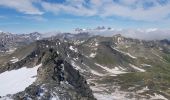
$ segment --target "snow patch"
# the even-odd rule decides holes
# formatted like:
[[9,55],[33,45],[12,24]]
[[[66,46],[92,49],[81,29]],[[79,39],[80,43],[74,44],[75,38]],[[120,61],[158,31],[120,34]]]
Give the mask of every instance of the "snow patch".
[[81,68],[80,68],[72,59],[71,64],[73,67],[73,68],[82,72],[86,71]]
[[3,97],[1,98],[0,99],[1,100],[14,100],[10,97]]
[[91,53],[89,57],[94,58],[95,57],[97,53]]
[[102,93],[94,93],[95,98],[98,100],[137,100],[133,98],[129,99],[131,98],[127,98],[128,94],[128,93],[121,91],[120,92],[117,88],[115,91],[116,92],[110,93],[112,94]]
[[147,86],[142,89],[137,91],[137,93],[141,93],[145,92],[149,90],[148,86]]
[[94,64],[109,72],[116,75],[119,74],[123,74],[128,72],[126,72],[122,71],[117,67],[111,69],[107,67],[101,65],[97,63]]
[[98,76],[104,76],[104,74],[102,74],[96,71],[91,69],[92,70],[90,70],[92,74],[94,74]]
[[67,55],[68,59],[70,56],[68,53]]
[[117,49],[113,47],[110,47],[113,49],[121,53],[130,57],[134,59],[138,58],[134,56],[133,56],[129,53],[124,52]]
[[69,49],[75,52],[79,51],[76,49],[78,48],[73,48],[73,46],[70,46]]
[[147,64],[141,64],[142,66],[147,67],[151,67],[151,65]]
[[135,66],[135,65],[130,64],[130,65],[132,68],[141,72],[145,72],[145,70]]
[[83,63],[83,65],[87,67],[90,71],[92,74],[99,76],[104,76],[105,74],[100,73],[90,68],[90,67]]
[[158,54],[153,51],[152,50],[152,54],[153,54],[158,57],[159,57],[161,61],[164,61],[163,57],[162,57]]
[[98,46],[99,45],[97,41],[95,44],[95,46]]
[[92,87],[90,87],[92,91],[93,89],[93,92],[102,92],[104,90],[100,87],[91,86]]
[[57,53],[58,54],[60,54],[58,50]]
[[15,57],[11,57],[14,58],[10,60],[10,62],[15,63],[19,61],[19,59]]
[[12,54],[17,48],[10,48],[9,51],[7,51],[8,54]]
[[126,53],[128,56],[134,59],[135,59],[137,58],[133,56],[129,53]]
[[125,48],[129,48],[131,46],[127,46],[126,44]]
[[159,100],[157,99],[165,100],[169,100],[162,95],[155,93],[154,92],[154,96],[150,95],[151,98],[149,99],[154,100]]
[[126,70],[127,69],[120,67],[122,66],[117,67],[122,70]]
[[77,57],[72,59],[74,59],[76,61],[80,59]]
[[97,98],[97,100],[115,100],[115,96],[107,94],[104,94],[94,93],[95,98]]
[[7,71],[0,74],[0,84],[1,82],[0,89],[0,96],[4,96],[8,94],[13,94],[17,93],[21,91],[24,91],[26,87],[28,87],[30,85],[36,80],[37,70],[41,65],[42,67],[42,64],[40,64],[32,68],[28,68],[24,67],[16,70]]

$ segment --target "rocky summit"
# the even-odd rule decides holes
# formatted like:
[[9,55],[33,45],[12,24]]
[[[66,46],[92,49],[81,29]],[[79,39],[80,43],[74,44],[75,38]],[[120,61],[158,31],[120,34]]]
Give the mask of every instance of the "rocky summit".
[[[37,39],[40,35],[31,34],[32,38],[27,38],[31,41],[28,44],[23,41],[19,42],[25,45],[13,45],[7,42],[6,43],[2,42],[0,44],[1,51],[5,51],[0,53],[0,100],[169,100],[170,98],[170,40],[148,40],[150,41],[128,38],[118,34],[113,36],[107,37],[96,35],[89,35],[86,31],[85,33],[73,34],[68,33],[58,34],[58,35],[46,38]],[[16,49],[9,54],[7,49],[11,46]],[[4,35],[0,39],[4,41],[4,39],[8,39],[10,35],[5,36],[2,32],[0,35]]]

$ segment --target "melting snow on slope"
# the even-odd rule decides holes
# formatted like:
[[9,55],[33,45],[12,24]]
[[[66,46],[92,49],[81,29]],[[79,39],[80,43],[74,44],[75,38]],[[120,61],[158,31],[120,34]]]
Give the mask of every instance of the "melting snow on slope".
[[114,95],[115,94],[104,94],[94,93],[95,98],[97,98],[97,100],[136,100],[134,99],[127,99],[126,97],[122,96],[121,92],[118,97],[118,94]]
[[133,56],[129,53],[126,53],[128,56],[134,59],[135,59],[137,58]]
[[15,57],[11,57],[14,59],[9,60],[13,63],[15,63],[19,61],[19,59]]
[[71,66],[72,64],[73,68],[82,72],[86,71],[84,70],[80,67],[73,61],[71,61]]
[[130,53],[127,53],[119,50],[113,47],[111,48],[125,55],[127,55],[132,58],[135,59],[136,59],[136,57],[131,55]]
[[[127,92],[119,91],[118,89],[114,89],[116,90],[110,94],[108,93],[97,91],[99,92],[94,93],[95,98],[98,100],[137,100],[133,98],[130,99],[126,97],[129,95]],[[92,89],[93,89],[93,88],[92,87]]]
[[105,74],[100,73],[90,68],[90,67],[83,63],[83,65],[87,67],[90,71],[92,74],[99,76],[104,76]]
[[141,64],[142,66],[147,67],[151,67],[151,65],[147,64]]
[[89,57],[94,58],[96,55],[96,53],[91,53]]
[[145,70],[135,66],[131,64],[129,65],[136,70],[140,71],[141,72],[145,72]]
[[168,100],[168,99],[161,95],[156,93],[154,93],[154,96],[150,95],[151,99],[150,97],[150,100]]
[[79,51],[76,49],[78,48],[73,48],[73,46],[70,46],[69,49],[75,52]]
[[95,46],[98,46],[99,45],[97,41],[95,44]]
[[16,70],[7,71],[0,74],[0,96],[4,96],[8,94],[13,94],[17,93],[21,91],[24,91],[26,87],[28,87],[30,85],[36,80],[37,70],[41,65],[41,64],[38,65],[32,68],[28,68],[24,67]]
[[17,48],[10,48],[9,51],[7,51],[8,54],[12,54]]
[[119,74],[128,73],[123,71],[122,71],[117,67],[111,69],[107,67],[101,65],[97,63],[94,64],[96,65],[111,73],[117,75],[115,74]]
[[141,93],[145,92],[149,90],[148,86],[147,86],[143,88],[142,89],[137,91],[137,93]]
[[92,74],[94,74],[98,76],[104,76],[106,74],[103,74],[91,69],[92,70],[90,70]]

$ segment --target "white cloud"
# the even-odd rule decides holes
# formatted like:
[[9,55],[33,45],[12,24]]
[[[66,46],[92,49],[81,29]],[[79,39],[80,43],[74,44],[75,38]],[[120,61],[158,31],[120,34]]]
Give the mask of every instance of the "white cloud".
[[129,37],[140,39],[147,40],[159,40],[166,39],[170,39],[170,30],[166,29],[162,30],[154,28],[148,28],[150,29],[145,29],[143,32],[135,30],[127,31],[129,30],[124,30],[122,33],[122,35]]
[[[168,20],[165,18],[169,17],[170,13],[170,2],[162,3],[160,3],[160,1],[162,2],[165,0],[115,0],[116,2],[113,0],[89,0],[87,3],[87,0],[67,0],[63,3],[51,3],[47,1],[49,0],[43,1],[45,0],[0,0],[0,6],[9,7],[7,8],[15,9],[20,12],[27,14],[36,15],[41,15],[44,13],[43,10],[57,14],[64,13],[70,14],[78,16],[97,16],[104,17],[117,16],[122,18],[126,18],[134,20],[151,21],[157,21]],[[33,4],[36,3],[42,6],[43,9],[39,9],[38,7]]]
[[147,32],[153,32],[159,30],[156,28],[150,28],[145,30]]
[[59,4],[53,4],[45,2],[43,2],[42,5],[45,10],[48,11],[52,12],[56,14],[63,12],[70,14],[81,16],[91,16],[96,15],[96,13],[94,9],[93,10],[89,9],[88,9],[83,6],[82,5],[81,3],[77,5],[72,4],[74,5],[71,4],[73,3],[69,3],[69,5],[65,4],[67,5]]
[[126,37],[134,38],[144,40],[156,40],[169,39],[170,41],[170,30],[168,29],[161,29],[153,28],[149,28],[147,29],[124,29],[118,30],[120,29],[108,30],[101,31],[99,30],[89,30],[88,32],[92,33],[93,34],[105,36],[112,36],[118,34],[120,34]]
[[100,15],[105,16],[111,16],[113,15],[125,17],[136,20],[151,21],[156,21],[161,20],[167,17],[170,13],[170,11],[167,9],[170,9],[170,5],[163,6],[159,5],[152,7],[148,8],[150,9],[145,9],[145,8],[138,6],[140,7],[135,8],[131,8],[128,6],[123,6],[115,3],[112,3],[108,4],[103,7],[104,9],[104,11],[102,12],[105,12]]
[[27,14],[32,14],[33,15],[35,14],[40,15],[44,13],[38,9],[38,8],[33,5],[33,2],[37,2],[40,0],[0,0],[0,6],[8,7],[14,9],[15,9],[20,12]]
[[[114,2],[113,0],[90,0],[87,5],[89,6],[84,6],[87,2],[84,1],[86,0],[66,0],[66,2],[61,4],[54,4],[46,2],[42,2],[42,7],[47,11],[53,12],[53,13],[57,14],[62,13],[66,13],[81,16],[100,16],[104,17],[113,16],[119,16],[124,18],[128,18],[133,20],[152,21],[159,21],[163,20],[168,17],[168,16],[170,13],[170,3],[167,3],[163,5],[158,2],[158,0],[122,0],[118,2]],[[146,6],[146,4],[150,4],[150,6]]]
[[43,22],[48,20],[46,19],[45,18],[41,16],[33,15],[34,16],[30,15],[32,16],[17,16],[20,17],[30,20],[41,21]]

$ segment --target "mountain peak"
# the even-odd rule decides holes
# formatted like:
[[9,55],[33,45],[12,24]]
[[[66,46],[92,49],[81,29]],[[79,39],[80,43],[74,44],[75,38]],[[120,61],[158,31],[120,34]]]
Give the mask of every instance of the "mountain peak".
[[117,34],[112,37],[114,42],[118,44],[124,41],[125,40],[125,36],[124,38],[121,34]]

